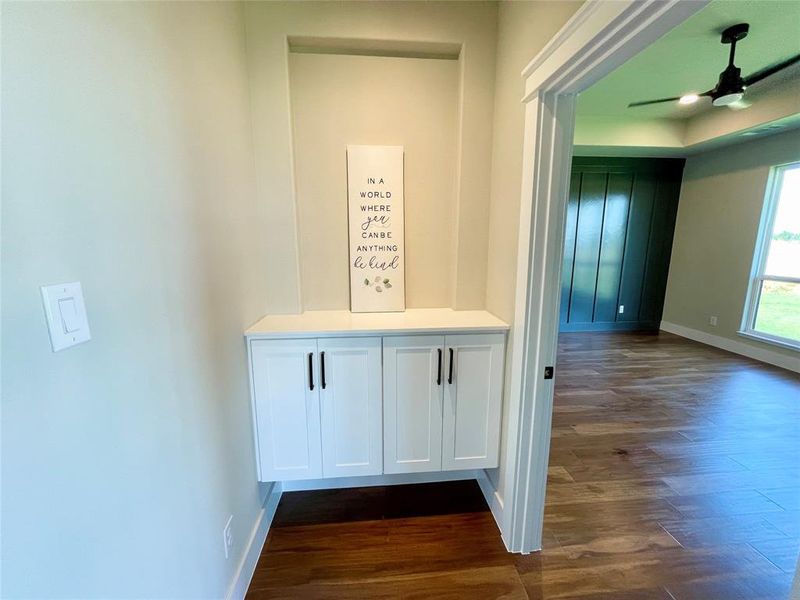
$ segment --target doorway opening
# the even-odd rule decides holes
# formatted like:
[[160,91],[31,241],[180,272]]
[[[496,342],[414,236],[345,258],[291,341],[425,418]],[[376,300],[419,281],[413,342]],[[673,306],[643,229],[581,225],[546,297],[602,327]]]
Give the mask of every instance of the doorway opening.
[[[670,594],[664,597],[712,597],[721,590],[751,590],[753,596],[786,597],[796,568],[799,540],[800,470],[788,457],[796,456],[798,410],[792,399],[800,393],[797,357],[765,346],[744,347],[737,337],[766,189],[771,174],[797,153],[795,123],[776,113],[747,113],[711,105],[686,109],[674,97],[672,105],[627,119],[628,104],[642,99],[633,94],[661,96],[643,74],[644,88],[618,84],[639,65],[652,69],[656,79],[665,77],[657,62],[659,48],[706,29],[717,51],[719,28],[711,25],[731,3],[713,2],[644,50],[638,49],[627,64],[588,85],[559,84],[573,93],[545,91],[548,76],[535,74],[549,58],[529,73],[530,147],[532,200],[529,272],[540,288],[527,284],[528,362],[518,382],[536,398],[531,420],[540,430],[531,432],[532,451],[540,456],[550,450],[546,506],[540,539],[544,562],[558,555],[562,568],[571,561],[610,577],[593,593],[631,590]],[[786,81],[755,88],[749,99],[768,112],[770,101],[796,86],[796,71]],[[553,413],[548,413],[547,396],[552,391],[540,377],[526,384],[557,352],[546,345],[558,338]],[[629,561],[641,577],[635,582],[614,581],[611,566]],[[677,562],[690,561],[707,580],[704,584],[680,573]],[[717,290],[728,280],[743,279],[741,294]],[[761,30],[779,26],[765,15],[740,15],[760,23]],[[593,114],[583,108],[585,100],[621,114]],[[761,50],[759,60],[781,65],[782,58]],[[586,84],[586,70],[571,63],[577,80]],[[716,207],[715,220],[703,220],[704,207]],[[630,95],[618,109],[614,89]],[[685,50],[706,65],[697,48]],[[683,82],[687,95],[697,83]],[[682,311],[699,320],[680,320]],[[635,562],[648,558],[652,569]]]

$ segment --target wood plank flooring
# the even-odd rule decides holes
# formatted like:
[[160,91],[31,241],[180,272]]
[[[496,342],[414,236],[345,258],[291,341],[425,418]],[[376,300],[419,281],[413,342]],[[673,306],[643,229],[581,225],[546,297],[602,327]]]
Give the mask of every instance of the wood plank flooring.
[[543,551],[527,556],[507,554],[475,482],[285,493],[247,595],[250,600],[282,598],[324,599],[333,598],[639,600],[786,600],[800,549],[800,376],[667,334],[572,333],[560,336]]

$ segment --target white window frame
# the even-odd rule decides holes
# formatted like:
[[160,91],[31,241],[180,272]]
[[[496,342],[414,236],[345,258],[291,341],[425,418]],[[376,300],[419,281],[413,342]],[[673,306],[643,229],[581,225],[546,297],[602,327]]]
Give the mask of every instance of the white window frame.
[[794,162],[772,167],[768,181],[751,271],[748,291],[745,303],[741,327],[738,333],[743,336],[779,346],[795,350],[800,350],[800,341],[759,331],[754,329],[761,289],[765,281],[786,282],[800,284],[800,278],[765,275],[765,271],[777,207],[782,186],[784,173],[788,170],[800,167],[800,162]]

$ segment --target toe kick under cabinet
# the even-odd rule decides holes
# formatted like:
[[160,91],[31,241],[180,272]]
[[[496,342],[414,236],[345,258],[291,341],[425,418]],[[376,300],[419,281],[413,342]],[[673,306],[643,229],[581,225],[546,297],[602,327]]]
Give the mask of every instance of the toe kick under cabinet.
[[266,317],[247,331],[256,452],[260,481],[278,481],[490,468],[498,466],[506,336],[507,325],[485,311],[418,310],[401,313],[357,315],[342,310]]

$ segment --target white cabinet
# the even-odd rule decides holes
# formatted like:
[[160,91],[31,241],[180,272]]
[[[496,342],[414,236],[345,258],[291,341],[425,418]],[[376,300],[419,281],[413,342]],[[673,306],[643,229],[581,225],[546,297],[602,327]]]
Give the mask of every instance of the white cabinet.
[[251,356],[257,439],[261,481],[272,481],[381,474],[382,468],[381,339],[377,337],[286,340],[256,340],[252,342]]
[[442,470],[489,468],[498,466],[505,335],[500,334],[478,334],[448,335],[445,340],[445,349],[447,361],[447,376],[444,388],[444,401],[442,447]]
[[384,473],[401,473],[484,468],[492,468],[498,466],[505,335],[500,333],[438,336],[393,336],[384,338]]
[[322,464],[318,378],[314,358],[317,351],[317,340],[255,340],[251,342],[252,379],[261,481],[273,481],[318,478],[322,476]]
[[323,477],[334,477],[382,474],[382,443],[381,338],[370,338],[337,338],[319,339],[317,343],[320,363],[320,408],[321,420]]
[[[260,481],[273,481],[351,477],[492,468],[498,466],[506,326],[487,313],[473,314],[414,310],[392,315],[339,315],[325,313],[271,318],[269,330],[259,329],[248,334],[255,437]],[[339,321],[352,329],[351,335],[339,335]],[[390,325],[367,332],[374,322]],[[435,326],[443,318],[446,325]]]
[[387,337],[383,339],[384,357],[383,384],[384,396],[384,473],[404,473],[434,471],[442,470],[442,418],[443,350],[444,336],[427,336],[397,336]]

